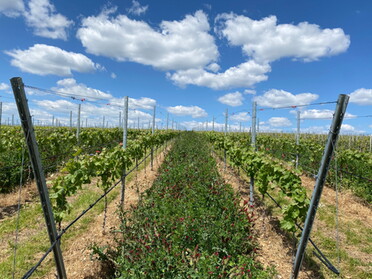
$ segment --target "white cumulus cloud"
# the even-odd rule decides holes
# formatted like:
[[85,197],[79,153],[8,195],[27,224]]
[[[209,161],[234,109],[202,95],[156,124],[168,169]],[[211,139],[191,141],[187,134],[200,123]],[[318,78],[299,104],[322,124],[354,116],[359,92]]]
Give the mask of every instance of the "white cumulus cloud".
[[[301,111],[300,118],[303,119],[317,119],[328,118],[332,119],[333,118],[334,110],[324,109],[321,110],[317,109],[308,109],[310,110],[305,110]],[[346,112],[345,117],[348,118],[355,118],[356,116],[352,114]],[[298,112],[294,111],[291,111],[291,113],[295,114]]]
[[[54,115],[65,125],[69,125],[69,118],[70,112],[72,112],[74,125],[76,125],[76,121],[78,108],[78,104],[67,100],[38,100],[33,102],[36,103],[37,107],[34,111],[34,119],[39,120],[46,121],[51,124],[52,117],[50,116]],[[123,109],[122,107],[115,105],[116,106],[106,105],[98,105],[87,102],[81,102],[81,118],[84,126],[88,118],[88,125],[95,126],[103,126],[103,117],[105,117],[105,122],[108,122],[110,127],[117,126],[119,123],[119,116]],[[130,110],[128,112],[128,125],[136,128],[139,120],[140,128],[144,125],[148,124],[149,120],[152,120],[152,115],[148,113],[139,110],[139,105],[129,105]],[[134,102],[138,101],[137,99],[129,99],[129,102],[134,101]],[[139,103],[143,102],[139,98]],[[39,113],[43,111],[45,115]],[[122,99],[120,104],[124,103]],[[155,120],[159,122],[159,119]]]
[[322,29],[317,25],[306,22],[302,22],[297,25],[291,24],[278,24],[276,16],[271,16],[258,20],[254,20],[248,17],[231,13],[218,15],[216,19],[216,26],[215,30],[220,36],[226,37],[231,46],[241,46],[244,53],[248,56],[261,63],[265,62],[268,63],[284,57],[289,57],[306,61],[313,61],[325,56],[331,56],[339,54],[346,51],[350,44],[350,39],[341,28],[327,29]]
[[[78,83],[74,78],[68,78],[57,81],[57,86],[51,89],[67,99],[53,100],[33,100],[37,107],[32,109],[36,110],[34,119],[41,121],[45,124],[51,125],[52,117],[47,117],[54,115],[62,125],[69,125],[70,121],[70,111],[73,115],[73,125],[76,126],[76,121],[78,108],[78,104],[81,104],[81,119],[83,127],[88,121],[88,126],[103,126],[103,117],[110,127],[117,127],[119,124],[119,115],[123,116],[124,97],[117,98],[106,92],[88,86],[83,83]],[[148,127],[149,120],[152,120],[152,112],[148,113],[140,110],[152,110],[156,104],[156,100],[146,97],[142,97],[137,99],[133,98],[129,98],[128,107],[129,107],[128,116],[128,125],[131,127],[137,127],[139,120],[140,124],[140,128],[144,127]],[[156,118],[154,122],[158,123],[161,119]],[[45,113],[40,115],[40,111]]]
[[28,4],[28,9],[24,14],[27,25],[34,28],[34,34],[40,36],[55,39],[60,39],[67,40],[67,34],[66,30],[73,22],[69,20],[64,16],[56,12],[55,6],[47,0],[30,0]]
[[238,92],[229,93],[222,96],[218,98],[218,100],[220,103],[235,107],[236,106],[241,106],[243,103],[244,98],[242,94],[242,93]]
[[218,72],[220,70],[220,66],[216,63],[212,63],[205,68],[208,70],[214,72]]
[[286,91],[282,90],[274,89],[265,92],[262,96],[258,96],[254,97],[254,102],[255,100],[259,106],[275,108],[286,106],[304,105],[309,104],[318,98],[319,96],[315,94],[309,93],[302,93],[296,95]]
[[350,94],[350,103],[355,103],[359,105],[372,105],[372,89],[369,89],[361,88],[357,90],[356,90]]
[[218,90],[236,87],[249,87],[259,82],[267,80],[268,78],[266,74],[271,71],[271,67],[267,64],[262,65],[250,60],[239,65],[232,67],[221,73],[211,73],[202,68],[196,69],[180,70],[172,74],[168,72],[167,77],[180,86],[192,85],[203,86]]
[[10,89],[10,86],[8,84],[4,83],[0,83],[0,90],[2,90],[6,91]]
[[[124,98],[117,98],[113,97],[111,93],[104,92],[98,89],[92,88],[82,83],[77,83],[75,79],[71,78],[60,80],[57,83],[58,87],[52,88],[54,90],[63,93],[71,95],[75,95],[77,99],[81,99],[92,100],[98,99],[107,100],[107,103],[111,105],[116,105],[113,107],[119,107],[124,105]],[[137,99],[133,98],[128,98],[128,108],[132,110],[144,109],[147,110],[153,109],[156,104],[156,100],[146,97],[142,97]]]
[[341,131],[339,132],[344,133],[361,134],[366,132],[362,130],[359,130],[353,126],[349,124],[344,123],[341,127]]
[[113,98],[113,96],[100,90],[88,87],[88,86],[82,83],[77,83],[75,79],[71,78],[66,78],[68,79],[59,80],[57,83],[58,87],[52,88],[52,89],[62,93],[71,94],[76,94],[77,98],[90,100],[89,99],[95,100],[93,99],[109,99]]
[[[144,109],[148,110],[153,109],[156,104],[156,100],[146,97],[142,97],[138,99],[130,98],[129,97],[128,104],[129,108],[132,109]],[[122,101],[121,103],[123,103]]]
[[230,116],[230,120],[240,122],[246,122],[250,120],[251,119],[247,112],[241,112],[239,113],[234,113]]
[[15,103],[11,103],[3,102],[2,109],[3,109],[3,113],[9,113],[7,114],[11,113],[16,114],[17,112],[17,108]]
[[292,125],[291,121],[287,118],[285,117],[271,117],[268,121],[268,122],[271,127],[288,127]]
[[208,116],[207,112],[203,109],[197,106],[187,106],[177,105],[179,106],[169,107],[168,106],[167,111],[172,114],[180,116],[190,116],[193,118],[199,118],[206,117]]
[[0,3],[0,13],[4,14],[5,16],[12,17],[17,17],[19,16],[24,12],[25,8],[23,0],[1,0]]
[[140,6],[142,5],[138,2],[140,1],[133,0],[132,2],[132,6],[128,9],[128,13],[131,14],[137,15],[138,16],[142,14],[146,13],[147,9],[148,9],[148,5],[144,6]]
[[56,112],[69,114],[71,110],[76,111],[77,109],[77,104],[74,103],[66,100],[55,100],[57,101],[49,100],[35,100],[34,102],[41,108],[47,111],[56,113]]
[[47,75],[51,74],[61,76],[70,76],[73,71],[85,73],[88,72],[93,72],[98,69],[103,68],[98,64],[96,64],[83,54],[65,51],[57,47],[43,44],[35,44],[35,45],[25,50],[16,50],[6,51],[5,53],[12,57],[11,64],[25,72],[41,75]]
[[22,0],[0,0],[0,12],[9,17],[14,17],[23,16],[27,25],[33,29],[33,33],[38,36],[54,39],[60,39],[67,40],[67,30],[73,23],[73,22],[57,12],[55,6],[48,0],[29,0],[26,7]]
[[82,43],[88,53],[109,57],[119,61],[131,61],[146,65],[149,65],[162,70],[175,70],[195,68],[200,68],[217,60],[219,54],[216,46],[214,42],[214,37],[208,33],[210,28],[206,14],[202,11],[198,11],[193,15],[186,15],[184,19],[180,21],[162,21],[159,28],[155,29],[145,22],[130,19],[125,15],[111,16],[113,10],[105,10],[100,15],[87,17],[82,20],[82,26],[77,32],[77,37]]
[[244,89],[244,94],[249,95],[255,95],[256,93],[256,91],[251,89],[246,89],[245,91]]
[[268,79],[267,73],[271,71],[270,63],[284,57],[291,57],[296,60],[313,61],[325,56],[329,56],[336,55],[345,51],[349,47],[350,41],[349,36],[344,33],[342,29],[338,28],[332,29],[322,29],[317,25],[304,22],[297,25],[289,24],[277,24],[277,20],[275,16],[268,17],[261,20],[253,20],[247,17],[233,14],[219,14],[215,20],[215,32],[221,36],[226,38],[231,46],[241,46],[244,54],[248,57],[247,61],[221,72],[217,72],[216,69],[206,68],[194,68],[183,70],[167,74],[168,78],[180,86],[192,85],[203,86],[218,90],[239,87],[250,87],[257,83],[264,81]]

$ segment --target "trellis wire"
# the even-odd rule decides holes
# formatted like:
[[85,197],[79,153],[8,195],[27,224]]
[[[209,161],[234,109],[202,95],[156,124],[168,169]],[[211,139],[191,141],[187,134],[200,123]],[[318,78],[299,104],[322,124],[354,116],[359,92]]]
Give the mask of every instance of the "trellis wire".
[[[317,252],[314,251],[314,255],[329,269],[333,272],[338,275],[339,273],[338,269],[335,267],[321,251],[313,241],[310,237],[309,240],[309,241]],[[276,206],[282,209],[282,207],[270,194],[266,192],[265,194],[276,204]],[[300,229],[302,232],[303,228],[297,223],[295,223],[296,227]]]
[[[90,204],[88,208],[84,210],[72,221],[63,229],[62,229],[60,234],[58,235],[56,239],[49,248],[35,265],[25,273],[22,279],[26,279],[30,277],[32,275],[45,259],[48,255],[53,249],[53,248],[59,241],[63,235],[63,234],[67,232],[70,227],[71,227],[82,217],[100,201],[108,195],[115,187],[121,183],[121,179],[122,179],[127,176],[131,173],[136,169],[136,165],[133,168],[120,178],[118,182],[117,182],[112,186],[102,195],[94,202]],[[142,164],[150,155],[152,153],[148,153],[138,164],[138,165]]]
[[[330,270],[336,274],[339,275],[340,273],[339,271],[328,259],[317,246],[311,238],[309,238],[309,241],[312,245],[316,251],[313,252],[316,257]],[[278,208],[282,209],[282,207],[268,192],[264,193],[271,199]],[[295,222],[296,227],[300,229],[302,231],[303,229],[299,224]]]

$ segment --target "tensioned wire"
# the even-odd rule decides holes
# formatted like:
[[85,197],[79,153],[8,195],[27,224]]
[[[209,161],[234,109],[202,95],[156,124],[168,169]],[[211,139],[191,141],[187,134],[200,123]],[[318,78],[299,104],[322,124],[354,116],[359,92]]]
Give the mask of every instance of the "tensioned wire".
[[[117,185],[121,184],[123,178],[125,178],[137,168],[137,166],[134,166],[131,170],[121,177],[118,182],[117,182],[112,186],[102,195],[86,209],[81,212],[78,216],[65,227],[57,237],[55,241],[53,242],[49,248],[35,265],[25,273],[22,279],[26,279],[30,277],[36,270],[41,264],[53,249],[55,245],[59,242],[64,233],[65,233],[81,218],[88,212],[100,201],[108,195]],[[152,153],[148,153],[138,164],[138,165],[142,164],[150,155]]]
[[[316,251],[313,252],[316,257],[330,270],[336,274],[339,274],[339,270],[335,267],[334,266],[322,252],[317,246],[311,238],[309,238],[309,241],[312,245]],[[271,199],[278,208],[282,209],[282,207],[268,192],[264,193]],[[303,229],[296,221],[295,223],[296,227],[302,231]]]

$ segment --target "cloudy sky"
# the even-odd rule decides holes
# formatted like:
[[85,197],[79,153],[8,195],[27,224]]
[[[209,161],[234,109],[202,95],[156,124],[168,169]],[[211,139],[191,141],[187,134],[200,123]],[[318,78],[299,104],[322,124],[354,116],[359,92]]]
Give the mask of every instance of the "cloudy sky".
[[260,131],[293,131],[296,126],[297,111],[301,111],[301,128],[303,132],[327,132],[335,106],[338,94],[350,94],[350,101],[343,129],[344,133],[372,134],[372,34],[372,1],[320,0],[309,1],[287,0],[222,1],[127,0],[93,1],[30,0],[0,0],[0,101],[2,105],[2,123],[8,123],[14,117],[16,124],[18,115],[9,83],[10,77],[23,77],[32,115],[37,123],[50,124],[53,118],[68,126],[71,112],[75,123],[79,103],[81,107],[83,125],[103,126],[103,119],[110,126],[118,125],[124,96],[129,96],[129,124],[147,128],[155,105],[157,126],[165,128],[168,115],[170,128],[173,120],[179,127],[211,129],[214,121],[216,129],[224,126],[225,112],[227,108],[230,129],[249,129],[253,102],[257,102]]

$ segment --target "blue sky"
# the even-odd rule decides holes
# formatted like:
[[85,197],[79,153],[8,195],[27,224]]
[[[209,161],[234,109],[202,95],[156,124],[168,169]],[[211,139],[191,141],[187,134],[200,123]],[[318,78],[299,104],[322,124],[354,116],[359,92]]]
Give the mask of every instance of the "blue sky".
[[152,108],[155,104],[157,127],[164,128],[169,113],[169,128],[173,119],[178,126],[190,129],[212,127],[213,118],[216,130],[224,126],[224,112],[228,109],[230,130],[249,129],[253,101],[257,102],[260,131],[282,131],[291,132],[295,130],[297,109],[301,111],[301,132],[327,132],[331,119],[335,104],[304,105],[336,101],[339,94],[350,94],[350,101],[342,133],[372,134],[372,117],[364,117],[372,114],[372,18],[372,2],[359,0],[297,1],[260,0],[254,1],[131,1],[124,1],[0,0],[0,101],[3,107],[2,122],[11,121],[13,114],[17,123],[18,116],[9,85],[10,77],[21,76],[26,85],[53,91],[49,92],[26,88],[32,115],[38,123],[50,125],[53,118],[68,126],[71,110],[76,123],[77,104],[81,104],[83,127],[86,123],[93,126],[102,125],[104,116],[110,127],[117,125],[124,96],[130,96],[129,125],[147,127],[151,118]]

